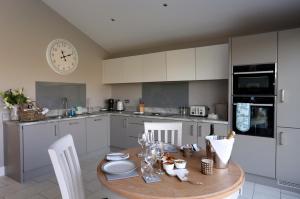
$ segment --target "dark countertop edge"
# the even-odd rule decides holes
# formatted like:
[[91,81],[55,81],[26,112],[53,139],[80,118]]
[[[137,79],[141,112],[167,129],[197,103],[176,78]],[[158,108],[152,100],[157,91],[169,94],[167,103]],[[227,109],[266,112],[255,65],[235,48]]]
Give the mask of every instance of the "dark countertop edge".
[[36,121],[30,122],[8,121],[4,121],[4,122],[17,123],[22,126],[36,124],[44,123],[48,123],[62,121],[74,120],[79,119],[88,118],[107,115],[108,116],[112,115],[121,116],[140,117],[148,118],[159,119],[182,121],[188,121],[212,123],[224,124],[228,125],[228,121],[222,120],[217,120],[206,118],[201,117],[183,116],[179,115],[169,116],[162,116],[140,115],[135,114],[132,112],[128,112],[124,111],[126,112],[98,112],[96,113],[79,115],[75,117],[69,117],[58,119],[60,118],[49,118],[45,120]]

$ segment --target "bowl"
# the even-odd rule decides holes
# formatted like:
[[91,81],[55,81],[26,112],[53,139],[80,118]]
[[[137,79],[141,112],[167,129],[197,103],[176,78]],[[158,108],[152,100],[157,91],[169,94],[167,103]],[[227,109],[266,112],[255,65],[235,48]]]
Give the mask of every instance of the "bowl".
[[177,169],[182,169],[186,168],[186,164],[187,162],[185,160],[181,159],[176,159],[178,160],[174,160],[175,166]]
[[165,171],[169,170],[173,170],[174,168],[174,163],[172,162],[164,162],[163,165],[164,170],[167,170]]

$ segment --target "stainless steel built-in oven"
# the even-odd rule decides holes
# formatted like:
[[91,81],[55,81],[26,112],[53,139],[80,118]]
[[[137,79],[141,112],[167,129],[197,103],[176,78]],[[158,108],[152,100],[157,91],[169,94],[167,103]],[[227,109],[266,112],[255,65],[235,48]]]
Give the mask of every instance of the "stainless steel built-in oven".
[[233,66],[233,95],[276,95],[276,75],[277,71],[275,62],[270,64],[245,65],[237,66]]
[[258,97],[251,96],[247,97],[233,97],[233,118],[232,125],[233,129],[237,134],[253,136],[267,137],[274,138],[275,113],[275,97]]

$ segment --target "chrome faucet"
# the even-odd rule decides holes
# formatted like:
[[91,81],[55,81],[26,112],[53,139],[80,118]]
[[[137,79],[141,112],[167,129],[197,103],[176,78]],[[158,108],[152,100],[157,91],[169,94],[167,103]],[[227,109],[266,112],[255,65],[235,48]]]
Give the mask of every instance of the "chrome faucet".
[[63,97],[62,100],[63,107],[64,111],[64,116],[67,116],[68,114],[68,109],[67,111],[68,107],[68,98],[67,97]]

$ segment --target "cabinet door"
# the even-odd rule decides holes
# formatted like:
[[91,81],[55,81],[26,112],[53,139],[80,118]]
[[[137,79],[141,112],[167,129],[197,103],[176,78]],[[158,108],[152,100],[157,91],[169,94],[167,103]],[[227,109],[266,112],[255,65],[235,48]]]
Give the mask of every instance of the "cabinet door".
[[127,134],[127,148],[133,147],[137,147],[141,145],[138,144],[138,136],[139,134],[144,132],[144,119],[146,118],[141,118],[129,117],[127,123],[126,136]]
[[75,147],[78,155],[80,155],[86,153],[86,136],[85,119],[69,119],[71,120],[61,121],[59,123],[59,127],[60,135],[63,136],[68,135],[66,134],[71,134],[73,138]]
[[217,45],[202,47],[196,48],[196,80],[205,80],[224,79],[228,79],[229,70],[228,53],[228,44],[220,44],[222,45]]
[[143,82],[149,82],[166,81],[167,79],[167,75],[166,56],[166,52],[159,52],[157,53],[147,54],[142,56],[142,60],[143,76],[142,78]]
[[182,143],[183,145],[188,144],[192,144],[197,143],[197,123],[195,122],[189,122],[183,121],[182,124]]
[[240,135],[236,135],[232,153],[232,159],[239,164],[240,164],[244,171],[252,174],[275,178],[275,139],[271,138],[267,138],[251,136]]
[[200,145],[200,147],[205,149],[206,145],[205,141],[205,137],[210,134],[210,123],[203,123],[199,122],[198,124],[197,122],[197,131],[198,141],[198,145]]
[[232,65],[244,65],[248,64],[267,63],[273,63],[277,62],[277,32],[272,32],[268,33],[265,33],[253,35],[237,37],[232,38]]
[[228,125],[226,124],[220,124],[216,123],[218,124],[213,124],[214,128],[214,133],[217,135],[223,136],[227,136],[228,132]]
[[[142,74],[143,76],[142,67],[142,55],[137,55],[139,56],[133,56],[121,58],[123,59],[123,64],[122,71],[118,71],[122,73],[123,73],[123,83],[127,83],[142,82]],[[120,83],[122,83],[121,81]]]
[[167,59],[167,81],[172,81],[191,80],[195,80],[195,48],[190,48],[192,49],[185,49],[169,51],[166,52]]
[[102,82],[105,83],[120,83],[124,81],[123,66],[124,59],[122,58],[117,58],[115,59],[103,60],[102,65]]
[[110,131],[110,145],[115,147],[122,148],[126,148],[127,146],[126,141],[127,137],[126,135],[127,121],[127,117],[123,116],[119,116],[113,115],[111,116]]
[[49,146],[55,142],[59,137],[56,126],[56,123],[44,123],[40,124],[36,124],[23,126],[22,137],[23,135],[23,145],[24,163],[23,167],[24,171],[29,171],[31,170],[40,168],[44,166],[50,165],[51,163],[49,156],[48,151]]
[[94,117],[88,118],[86,119],[87,139],[87,152],[90,152],[95,151],[101,149],[106,149],[109,145],[109,117],[107,116],[96,116],[98,117]]
[[277,141],[278,139],[277,148],[277,159],[276,164],[277,162],[276,177],[277,179],[282,180],[289,182],[295,183],[300,185],[300,174],[299,170],[300,166],[299,145],[300,135],[300,129],[282,128],[277,128]]
[[278,55],[278,87],[279,91],[277,115],[277,126],[283,127],[287,127],[300,128],[300,116],[299,118],[300,108],[299,104],[300,98],[299,90],[300,80],[299,76],[300,72],[300,66],[299,68],[300,59],[300,28],[296,29],[284,31],[279,32]]

